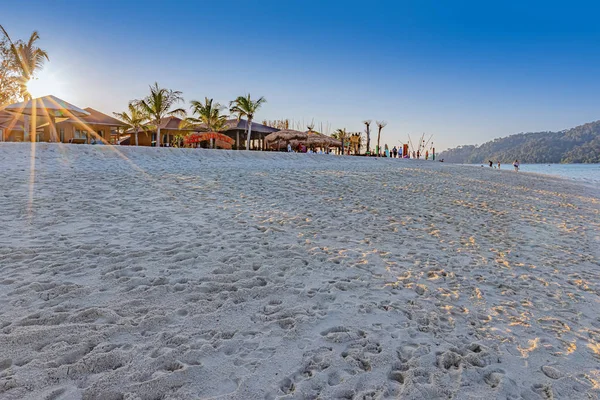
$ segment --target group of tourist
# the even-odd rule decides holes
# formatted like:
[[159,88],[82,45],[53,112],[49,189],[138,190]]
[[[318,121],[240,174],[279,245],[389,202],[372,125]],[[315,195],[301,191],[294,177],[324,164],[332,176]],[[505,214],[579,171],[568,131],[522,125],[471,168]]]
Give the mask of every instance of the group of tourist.
[[[518,172],[520,167],[520,164],[518,160],[514,160],[516,161],[513,164],[514,169]],[[494,162],[492,160],[488,160],[489,166],[492,167],[496,168],[496,166],[494,166]],[[501,169],[501,165],[500,161],[497,161],[497,169]]]

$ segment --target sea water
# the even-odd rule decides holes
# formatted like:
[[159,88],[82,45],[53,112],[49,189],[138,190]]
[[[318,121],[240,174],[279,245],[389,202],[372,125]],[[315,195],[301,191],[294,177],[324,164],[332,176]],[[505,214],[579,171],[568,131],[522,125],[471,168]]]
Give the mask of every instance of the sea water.
[[[600,184],[600,164],[520,164],[520,171],[525,172],[530,172],[550,175],[568,178],[570,179],[582,181],[589,183],[596,183]],[[511,164],[506,166],[512,168]]]
[[[592,184],[598,184],[600,187],[600,164],[520,164],[520,172],[527,172],[550,175],[576,180]],[[500,168],[512,170],[515,168],[510,164],[502,164]],[[484,164],[484,166],[489,168],[488,164]]]

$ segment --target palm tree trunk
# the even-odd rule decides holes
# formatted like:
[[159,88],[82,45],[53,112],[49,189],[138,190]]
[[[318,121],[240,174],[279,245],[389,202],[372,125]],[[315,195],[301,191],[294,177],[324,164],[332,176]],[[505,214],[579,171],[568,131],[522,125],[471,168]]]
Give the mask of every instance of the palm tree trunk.
[[370,130],[368,124],[367,126],[367,130],[366,135],[367,135],[366,152],[369,153],[370,153]]
[[377,145],[377,157],[381,156],[380,155],[380,135],[381,129],[378,130]]
[[239,134],[239,130],[237,131],[236,132],[236,150],[239,150],[240,144]]
[[136,130],[135,133],[135,146],[139,146],[138,135],[138,130]]
[[249,150],[250,148],[250,142],[252,127],[252,118],[248,118],[248,130],[246,146],[246,150]]
[[25,142],[29,140],[30,132],[30,120],[29,116],[25,115],[24,118],[24,136],[23,141]]
[[157,123],[156,143],[156,147],[160,147],[161,138],[160,135],[160,126],[159,128]]

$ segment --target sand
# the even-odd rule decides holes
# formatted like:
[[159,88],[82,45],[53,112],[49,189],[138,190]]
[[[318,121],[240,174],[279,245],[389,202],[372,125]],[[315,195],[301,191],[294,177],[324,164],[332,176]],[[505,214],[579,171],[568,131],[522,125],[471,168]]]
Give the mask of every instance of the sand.
[[600,190],[557,178],[432,162],[297,154],[118,147],[44,144],[32,145],[5,143],[0,144],[0,399],[8,399],[416,399],[594,399],[600,395]]

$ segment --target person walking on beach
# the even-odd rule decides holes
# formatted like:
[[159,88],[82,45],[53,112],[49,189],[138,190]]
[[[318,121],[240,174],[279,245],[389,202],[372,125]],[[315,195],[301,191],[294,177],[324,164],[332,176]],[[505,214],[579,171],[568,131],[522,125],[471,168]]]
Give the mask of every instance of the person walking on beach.
[[489,161],[489,167],[492,167],[493,165],[493,163],[490,159]]
[[392,150],[393,158],[397,158],[398,150],[396,146],[394,146]]
[[500,169],[501,164],[499,160],[497,163],[497,168]]
[[515,169],[516,173],[517,172],[519,171],[519,167],[520,165],[518,161],[519,160],[515,160],[515,161],[513,165]]

